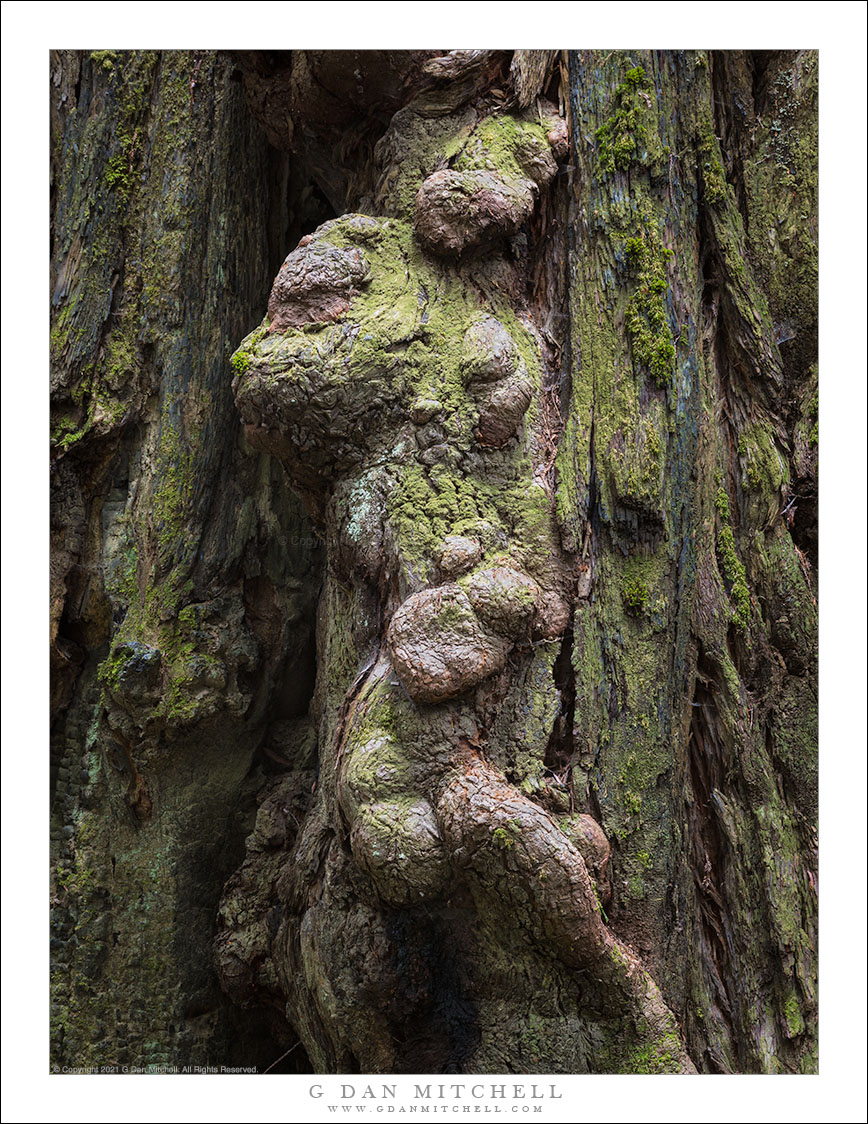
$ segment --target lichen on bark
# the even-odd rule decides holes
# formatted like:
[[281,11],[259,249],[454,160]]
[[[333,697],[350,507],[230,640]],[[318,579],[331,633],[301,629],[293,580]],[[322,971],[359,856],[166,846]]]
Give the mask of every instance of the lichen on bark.
[[[153,1042],[149,1057],[210,1057],[242,1027],[239,1050],[321,1072],[812,1072],[816,1065],[816,183],[807,138],[815,126],[816,59],[812,52],[506,51],[72,54],[58,63],[54,430],[58,498],[53,611],[61,768],[56,828],[56,1050],[59,1059]],[[135,1013],[123,1035],[113,1028],[95,981],[113,979]],[[139,958],[153,1001],[137,1008],[130,966]],[[193,171],[213,148],[214,205]],[[197,965],[181,919],[217,954]],[[157,1004],[172,1010],[171,1041],[159,1045]],[[100,183],[104,217],[91,215],[85,183]],[[195,277],[209,280],[195,314],[188,305]]]
[[[369,881],[366,942],[344,943],[340,960],[321,941],[305,943],[306,927],[335,928],[339,902],[312,895],[304,878],[287,871],[281,893],[289,908],[271,946],[273,961],[293,1007],[300,975],[330,982],[312,992],[300,1033],[317,1065],[351,1057],[364,1068],[406,1069],[411,1063],[385,1019],[371,1012],[362,1042],[350,996],[362,987],[378,942],[387,939],[391,912],[463,897],[454,940],[481,924],[487,933],[474,959],[503,956],[492,922],[509,928],[512,965],[556,962],[569,1047],[547,1034],[531,1067],[595,1070],[599,1061],[576,1043],[589,1034],[613,1064],[632,1050],[649,1049],[668,1071],[692,1070],[671,1012],[632,954],[606,930],[578,836],[560,830],[556,816],[538,802],[545,785],[547,741],[559,704],[550,660],[540,676],[527,676],[535,644],[555,645],[568,625],[577,563],[559,545],[551,479],[541,470],[545,448],[528,407],[541,393],[547,353],[506,249],[557,169],[550,143],[556,113],[540,126],[502,114],[485,117],[465,138],[465,114],[455,118],[454,166],[427,175],[412,200],[412,231],[401,214],[379,221],[350,214],[321,228],[290,255],[272,291],[267,334],[243,345],[245,362],[233,385],[249,441],[279,457],[322,515],[332,580],[356,587],[356,606],[375,604],[377,621],[323,619],[327,653],[330,633],[356,632],[356,675],[337,716],[320,712],[321,820],[343,819],[342,834],[321,855],[327,871],[346,863],[345,846]],[[340,293],[343,283],[319,250],[325,243],[370,270],[334,326],[318,310],[291,324],[283,312],[311,288]],[[462,1066],[496,1070],[509,1041],[520,1051],[516,1017],[494,1031],[490,1020],[509,995],[493,984],[474,996],[480,1017]],[[475,559],[456,582],[437,570],[451,535],[473,536]],[[492,723],[486,714],[495,700],[511,714],[534,708],[550,725]],[[581,1003],[566,980],[583,971],[596,980]],[[376,460],[381,489],[364,486],[371,462]],[[366,498],[346,508],[335,499],[345,493]],[[521,1003],[538,1016],[538,999],[529,993]],[[327,656],[319,671],[324,690],[331,677]],[[405,121],[402,136],[408,147],[417,139]],[[287,290],[289,264],[300,280]],[[339,1000],[338,977],[350,994]],[[524,509],[535,491],[534,514]],[[455,1049],[448,1035],[439,1050]]]

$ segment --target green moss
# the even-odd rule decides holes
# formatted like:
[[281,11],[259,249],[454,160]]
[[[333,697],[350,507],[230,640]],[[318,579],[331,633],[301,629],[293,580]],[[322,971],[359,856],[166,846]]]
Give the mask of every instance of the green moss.
[[237,375],[243,375],[250,367],[253,360],[253,353],[256,347],[263,338],[267,332],[268,322],[267,317],[264,322],[244,339],[240,347],[235,351],[230,360],[232,368]]
[[723,574],[729,586],[729,592],[733,605],[733,621],[741,631],[746,631],[749,625],[751,612],[750,603],[750,594],[744,566],[738,557],[733,530],[731,526],[726,525],[719,530],[717,539],[718,555],[721,563]]
[[817,227],[818,205],[818,58],[815,51],[802,51],[791,65],[778,65],[770,69],[767,108],[757,123],[753,139],[754,157],[744,163],[744,199],[751,258],[775,322],[791,324],[794,332],[786,344],[787,367],[800,379],[806,376],[817,355],[818,283],[818,248]]
[[705,201],[709,204],[714,205],[724,200],[726,196],[727,183],[721,159],[719,143],[713,131],[713,127],[709,119],[705,125],[698,141],[699,158]]
[[492,834],[492,839],[498,848],[505,851],[511,849],[514,845],[521,833],[521,825],[516,821],[510,820],[505,827],[499,827],[494,830]]
[[76,859],[76,864],[71,867],[62,867],[57,870],[56,878],[58,886],[70,894],[76,896],[89,894],[94,888],[96,884],[96,875],[94,871],[86,867],[82,867]]
[[129,606],[138,598],[138,572],[139,558],[137,545],[134,540],[122,549],[118,557],[114,560],[111,568],[107,571],[105,581],[106,589],[112,598]]
[[622,588],[622,599],[627,610],[634,616],[641,616],[645,612],[650,594],[646,585],[635,578],[627,578]]
[[510,746],[508,757],[496,762],[527,795],[532,796],[545,787],[543,764],[551,733],[560,711],[560,698],[556,688],[553,667],[558,655],[558,644],[542,644],[535,648],[529,665],[523,665],[518,677],[519,691],[514,707],[504,708],[498,716],[493,729],[492,742]]
[[99,666],[98,671],[98,679],[105,686],[113,690],[117,688],[121,673],[129,658],[129,652],[123,648],[115,648]]
[[731,518],[729,498],[724,488],[718,488],[715,499],[715,505],[718,517],[717,553],[723,575],[729,588],[729,595],[733,604],[733,621],[742,632],[746,632],[750,624],[751,612],[751,602],[745,567],[738,556]]
[[621,1059],[620,1066],[612,1071],[621,1074],[633,1074],[642,1075],[680,1072],[681,1045],[677,1033],[670,1032],[653,1041],[636,1047]]
[[631,509],[644,512],[656,518],[661,518],[664,483],[663,470],[665,451],[660,436],[661,429],[665,432],[666,422],[662,403],[654,398],[641,407],[637,389],[633,383],[625,381],[617,390],[619,424],[613,433],[610,443],[611,455],[608,459],[609,470],[614,490],[620,502]]
[[[395,365],[394,324],[389,317],[399,317],[400,334],[413,332],[417,337],[400,354],[402,378],[389,393],[401,395],[409,403],[423,397],[438,401],[443,412],[445,439],[456,453],[475,449],[473,433],[480,407],[466,384],[463,338],[467,329],[481,311],[476,300],[461,283],[432,271],[405,240],[411,231],[391,222],[386,236],[369,255],[379,286],[357,299],[357,310],[368,331],[354,346],[354,361],[363,372],[367,366],[380,371]],[[496,527],[508,527],[519,541],[534,543],[549,536],[547,497],[542,489],[528,488],[516,463],[508,467],[497,483],[468,475],[455,467],[455,456],[433,465],[422,465],[412,459],[400,466],[387,502],[387,517],[402,558],[418,572],[424,571],[446,534],[471,533],[494,542]],[[503,322],[517,345],[533,384],[540,380],[540,362],[537,347],[511,307],[498,304],[490,309]],[[419,291],[431,294],[426,327],[419,325]],[[407,264],[414,271],[415,283],[395,290],[395,279],[407,278]],[[397,250],[388,244],[395,239],[399,244]]]
[[786,1024],[788,1037],[793,1038],[803,1034],[805,1030],[805,1023],[800,1003],[798,997],[792,992],[788,997],[784,1009],[784,1016]]
[[667,257],[651,209],[646,206],[639,209],[638,216],[642,225],[640,230],[625,241],[624,252],[628,266],[635,275],[635,286],[626,306],[625,321],[636,367],[647,371],[655,385],[663,389],[670,384],[675,368],[676,350],[668,320],[665,295],[667,290],[666,271]]
[[642,96],[642,92],[650,88],[651,84],[642,66],[629,69],[622,82],[616,87],[613,97],[614,112],[596,131],[599,167],[603,173],[611,173],[618,169],[624,169],[642,156],[647,135],[646,117],[648,110],[646,101]]
[[121,64],[121,52],[113,50],[103,50],[91,52],[89,58],[91,63],[102,70],[109,75],[113,75],[116,69]]
[[69,345],[71,335],[79,336],[81,329],[76,328],[74,324],[73,305],[65,302],[55,313],[53,309],[53,322],[50,333],[50,354],[53,362],[60,362]]
[[157,467],[154,475],[157,482],[152,498],[149,520],[160,560],[164,565],[168,565],[188,533],[187,517],[193,489],[193,455],[190,443],[182,437],[180,420],[174,417],[168,401],[163,406],[157,455]]
[[523,177],[527,174],[526,167],[535,157],[546,156],[550,159],[550,147],[546,139],[545,130],[537,119],[524,120],[502,113],[496,113],[486,118],[475,128],[452,165],[454,169],[460,171],[482,169],[493,171],[504,177]]
[[[65,205],[77,225],[62,235],[68,253],[75,241],[74,229],[91,231],[79,247],[80,258],[73,279],[58,308],[54,309],[51,333],[51,361],[63,370],[73,404],[79,411],[74,425],[55,427],[52,436],[56,452],[65,453],[90,433],[104,434],[124,423],[130,412],[129,394],[120,394],[133,381],[139,366],[137,333],[140,325],[137,307],[138,262],[129,265],[123,282],[115,291],[124,297],[106,323],[106,294],[114,287],[118,266],[123,257],[124,232],[133,215],[128,208],[145,132],[145,122],[156,70],[156,52],[105,52],[94,52],[90,59],[98,71],[99,109],[92,108],[76,143],[67,145],[70,154],[62,174],[63,181],[73,185],[72,197]],[[108,190],[99,190],[99,177]]]
[[[485,390],[469,387],[464,339],[466,331],[479,316],[494,314],[505,326],[515,342],[532,386],[537,387],[541,378],[540,346],[497,290],[489,291],[487,304],[460,278],[433,265],[418,249],[409,223],[384,219],[363,229],[363,250],[371,266],[371,280],[354,299],[350,317],[363,328],[352,340],[352,364],[347,364],[344,343],[328,361],[328,381],[336,387],[347,377],[365,382],[372,402],[382,385],[382,397],[399,408],[424,398],[437,403],[443,431],[442,460],[422,464],[418,457],[402,455],[382,471],[388,530],[403,564],[418,578],[428,579],[437,549],[447,535],[460,532],[479,536],[487,550],[502,544],[505,531],[524,555],[548,558],[552,533],[546,489],[529,485],[529,457],[523,448],[491,456],[495,471],[469,473],[459,464],[462,456],[479,454],[474,432]],[[315,326],[281,334],[279,341],[263,340],[261,329],[249,336],[232,360],[236,374],[246,374],[259,351],[267,368],[271,346],[280,347],[280,377],[289,383],[295,376],[294,356],[299,355],[299,372],[319,338],[331,357],[334,337],[342,337],[343,326]],[[475,159],[501,142],[508,149],[528,133],[542,135],[540,125],[490,122],[476,139]],[[349,219],[339,220],[320,236],[333,245],[359,247],[359,231]],[[374,422],[365,434],[372,443],[379,437]],[[526,425],[532,425],[532,406]]]
[[157,52],[136,51],[132,52],[93,52],[90,60],[100,67],[108,77],[118,103],[118,117],[114,140],[119,150],[109,158],[104,175],[104,182],[109,189],[117,193],[125,205],[129,200],[144,150],[143,135],[143,123],[157,62]]
[[403,557],[411,564],[421,565],[433,557],[438,546],[448,534],[459,533],[475,524],[482,516],[478,507],[472,486],[461,477],[442,470],[436,473],[427,471],[420,465],[412,464],[401,475],[389,499],[388,518]]
[[637,555],[624,560],[623,565],[619,566],[621,602],[623,606],[632,617],[639,617],[653,613],[658,613],[665,605],[665,599],[654,594],[661,581],[661,561],[654,555]]
[[78,418],[69,415],[61,417],[52,427],[50,437],[51,444],[65,451],[80,440],[85,434],[86,428],[80,426]]
[[131,162],[130,141],[127,137],[124,151],[111,157],[108,162],[105,174],[105,182],[108,187],[119,192],[124,198],[128,197],[131,186]]
[[739,436],[738,449],[743,470],[743,477],[752,491],[773,492],[781,488],[789,478],[789,472],[784,458],[777,448],[772,427],[766,422],[756,422],[747,425]]
[[376,202],[380,212],[409,219],[412,215],[415,201],[421,182],[437,169],[456,159],[470,136],[478,117],[473,111],[462,114],[457,121],[453,115],[431,115],[429,96],[422,94],[421,112],[417,112],[417,103],[412,101],[396,115],[389,130],[378,144],[383,147],[391,165],[388,179],[380,185]]

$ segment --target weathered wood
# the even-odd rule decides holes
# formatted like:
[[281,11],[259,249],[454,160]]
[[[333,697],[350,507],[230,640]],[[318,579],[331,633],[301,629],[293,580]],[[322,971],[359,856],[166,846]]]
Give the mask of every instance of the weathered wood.
[[816,1068],[816,55],[811,52],[350,52],[65,52],[53,57],[52,337],[55,968],[53,1052],[59,1061],[269,1062],[298,1040],[288,1065],[328,1072],[813,1072]]

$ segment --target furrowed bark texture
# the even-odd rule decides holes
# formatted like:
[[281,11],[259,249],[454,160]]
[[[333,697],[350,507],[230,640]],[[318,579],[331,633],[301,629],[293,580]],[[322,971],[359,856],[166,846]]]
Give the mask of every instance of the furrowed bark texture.
[[52,458],[53,1049],[55,1061],[254,1064],[330,1072],[813,1072],[816,1068],[816,133],[817,61],[814,52],[67,52],[53,59]]
[[256,1024],[242,1026],[216,984],[210,948],[220,888],[243,851],[246,804],[253,801],[251,764],[265,731],[304,721],[314,666],[312,613],[320,578],[315,537],[275,462],[244,455],[227,375],[231,348],[267,295],[287,228],[287,160],[270,147],[250,117],[232,58],[204,53],[99,52],[52,57],[52,640],[54,717],[52,727],[52,1046],[57,1064],[178,1064],[236,1055],[267,1064],[282,1052]]

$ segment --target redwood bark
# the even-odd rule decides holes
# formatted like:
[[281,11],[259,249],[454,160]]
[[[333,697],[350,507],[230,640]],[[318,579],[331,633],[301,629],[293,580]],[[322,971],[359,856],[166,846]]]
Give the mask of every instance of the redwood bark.
[[267,1064],[293,1046],[285,1067],[328,1072],[812,1072],[816,1070],[816,591],[817,585],[816,54],[812,52],[64,52],[52,58],[52,341],[53,1061]]

